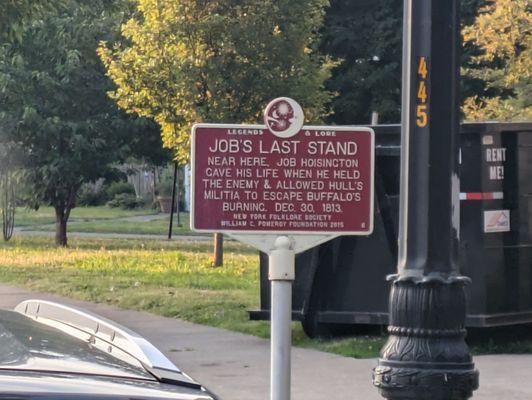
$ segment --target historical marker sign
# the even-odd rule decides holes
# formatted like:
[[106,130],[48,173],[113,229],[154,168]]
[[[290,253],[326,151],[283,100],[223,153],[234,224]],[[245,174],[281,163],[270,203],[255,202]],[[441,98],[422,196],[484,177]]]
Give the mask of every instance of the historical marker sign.
[[192,131],[192,195],[191,228],[196,231],[229,233],[234,237],[268,253],[269,257],[269,279],[271,283],[271,400],[290,400],[290,334],[292,283],[295,276],[295,254],[341,234],[369,235],[373,229],[374,134],[369,128],[327,126],[303,126],[304,116],[301,107],[292,99],[283,97],[273,100],[265,109],[263,125],[196,124]]
[[288,234],[369,235],[373,230],[374,135],[372,129],[340,126],[302,126],[295,131],[288,121],[294,121],[298,111],[291,107],[285,108],[282,103],[277,107],[269,107],[266,111],[266,126],[254,125],[200,124],[193,126],[192,139],[192,199],[191,227],[196,231],[215,232]]

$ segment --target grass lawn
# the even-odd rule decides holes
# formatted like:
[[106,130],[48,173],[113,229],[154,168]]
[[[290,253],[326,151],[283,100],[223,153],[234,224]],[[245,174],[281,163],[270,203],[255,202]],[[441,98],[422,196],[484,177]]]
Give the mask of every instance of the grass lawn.
[[[112,208],[105,206],[99,206],[95,207],[77,207],[72,210],[69,222],[82,221],[103,220],[129,217],[133,216],[157,214],[156,210],[152,209],[141,209],[125,210],[118,208]],[[20,207],[16,209],[15,220],[15,226],[21,226],[55,224],[55,218],[54,209],[51,207],[40,207],[38,211]]]
[[[103,302],[124,308],[148,311],[157,314],[264,337],[269,337],[269,324],[264,321],[249,321],[246,310],[258,308],[259,290],[258,251],[235,242],[225,242],[224,268],[212,267],[211,244],[202,242],[177,242],[146,240],[71,238],[67,249],[55,248],[49,238],[21,236],[0,244],[0,281],[36,290],[94,302]],[[294,344],[356,357],[374,357],[385,339],[379,336],[368,336],[331,341],[311,340],[306,337],[298,323],[294,323]]]
[[[68,231],[73,232],[102,233],[140,234],[166,235],[168,232],[170,216],[166,216],[163,218],[154,219],[147,221],[133,221],[121,219],[98,219],[83,221],[74,220],[68,224]],[[176,217],[174,214],[173,229],[172,233],[177,234],[194,234],[189,227],[189,216],[185,213],[180,213],[180,220],[181,226],[177,225]],[[55,231],[55,225],[44,225],[37,228],[41,231]],[[24,229],[32,230],[32,226],[27,226]]]
[[[73,209],[67,226],[68,232],[110,233],[167,235],[170,217],[166,215],[160,215],[155,218],[148,220],[152,216],[157,214],[156,210],[150,209],[140,209],[126,210],[104,206],[96,207],[78,207]],[[55,231],[54,212],[53,207],[42,207],[37,211],[24,208],[17,208],[15,218],[15,225],[23,230]],[[176,235],[183,234],[194,234],[189,227],[189,213],[180,213],[180,227],[177,223],[177,216],[174,214],[173,231]],[[148,216],[147,220],[128,220],[129,217]]]
[[[0,244],[0,281],[36,290],[94,302],[103,302],[125,308],[148,311],[153,313],[268,338],[269,324],[264,321],[248,321],[247,310],[258,308],[259,290],[259,277],[258,258],[256,250],[235,242],[225,242],[225,265],[221,268],[212,267],[211,244],[203,242],[177,242],[150,240],[71,238],[69,249],[55,248],[50,238],[21,236]],[[299,324],[293,323],[293,341],[296,346],[308,347],[359,358],[376,357],[386,338],[378,332],[369,331],[365,335],[333,340],[313,340],[306,338]],[[474,335],[472,344],[474,353],[532,352],[532,328],[502,330]]]

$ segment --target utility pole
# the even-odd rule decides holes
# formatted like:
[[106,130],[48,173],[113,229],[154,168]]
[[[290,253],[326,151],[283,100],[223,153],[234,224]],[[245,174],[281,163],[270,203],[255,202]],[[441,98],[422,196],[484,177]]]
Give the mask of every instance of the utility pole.
[[459,0],[405,0],[403,26],[403,78],[399,242],[398,273],[390,277],[391,285],[390,302],[389,339],[382,349],[378,365],[374,370],[373,381],[383,397],[393,400],[427,399],[434,400],[467,400],[478,387],[478,373],[475,369],[469,349],[465,341],[466,332],[465,327],[466,303],[464,288],[469,279],[460,275],[458,257],[460,219],[458,164],[459,100],[459,53],[460,33]]

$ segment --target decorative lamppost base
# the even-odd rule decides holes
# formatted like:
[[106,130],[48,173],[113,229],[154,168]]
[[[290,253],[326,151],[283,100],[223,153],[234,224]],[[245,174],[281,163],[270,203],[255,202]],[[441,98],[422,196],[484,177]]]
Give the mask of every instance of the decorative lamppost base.
[[479,373],[475,369],[465,338],[465,312],[466,308],[464,286],[468,281],[468,277],[445,277],[438,275],[419,278],[393,276],[389,278],[393,281],[390,297],[390,313],[389,338],[382,350],[378,365],[373,372],[373,382],[383,397],[392,400],[464,400],[470,398],[478,386]]

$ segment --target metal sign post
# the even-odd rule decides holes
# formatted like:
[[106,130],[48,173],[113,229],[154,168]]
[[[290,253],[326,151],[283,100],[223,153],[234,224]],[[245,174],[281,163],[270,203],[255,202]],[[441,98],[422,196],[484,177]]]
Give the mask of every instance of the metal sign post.
[[224,232],[235,239],[255,247],[269,255],[269,277],[271,284],[271,400],[290,400],[290,363],[292,296],[292,283],[295,277],[295,255],[340,235],[370,235],[373,229],[374,179],[374,132],[368,128],[331,126],[303,126],[304,117],[302,109],[294,100],[282,97],[274,100],[267,106],[263,125],[198,124],[193,127],[191,145],[192,176],[191,229],[202,232]]
[[291,365],[291,323],[292,301],[292,284],[295,278],[295,253],[290,239],[285,236],[280,236],[275,239],[274,249],[269,256],[269,279],[271,283],[271,373],[271,400],[281,400],[290,399]]

